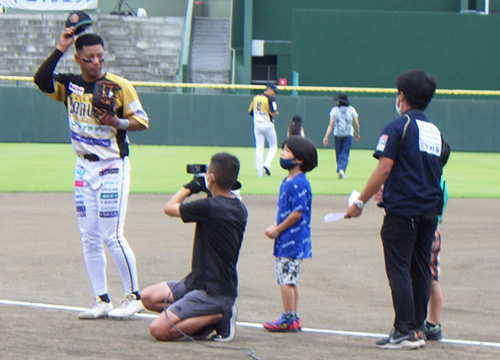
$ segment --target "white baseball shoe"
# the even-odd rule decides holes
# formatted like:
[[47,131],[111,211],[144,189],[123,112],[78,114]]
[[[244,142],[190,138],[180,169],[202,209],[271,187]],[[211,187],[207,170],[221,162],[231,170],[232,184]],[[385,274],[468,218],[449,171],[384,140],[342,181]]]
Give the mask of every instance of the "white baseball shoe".
[[102,318],[106,317],[111,310],[113,310],[113,306],[111,302],[107,303],[102,301],[98,296],[94,302],[92,306],[88,309],[78,314],[78,318],[81,319],[90,320]]
[[128,318],[134,314],[139,313],[145,310],[144,306],[142,304],[141,300],[137,300],[133,294],[127,294],[121,302],[119,306],[113,309],[107,314],[109,318],[116,319],[124,319]]

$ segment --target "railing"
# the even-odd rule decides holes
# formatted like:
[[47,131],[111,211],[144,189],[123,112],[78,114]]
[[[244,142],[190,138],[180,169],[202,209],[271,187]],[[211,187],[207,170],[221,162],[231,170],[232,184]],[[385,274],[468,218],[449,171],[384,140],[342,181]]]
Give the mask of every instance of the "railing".
[[[196,83],[180,83],[158,82],[153,82],[131,81],[132,85],[139,87],[152,87],[175,88],[181,89],[186,88],[208,88],[234,90],[261,90],[265,89],[265,85],[231,84],[218,84]],[[281,86],[277,85],[278,91],[286,91],[317,92],[332,93],[341,91],[351,93],[380,94],[394,94],[398,92],[395,88],[382,88],[360,87],[347,87],[307,86]],[[442,95],[452,95],[459,96],[463,95],[476,96],[500,96],[500,90],[481,90],[459,89],[437,89],[435,94]],[[5,81],[20,82],[33,81],[33,77],[11,76],[0,75],[0,81],[5,80]]]
[[190,49],[192,28],[193,12],[194,4],[194,0],[188,0],[186,8],[186,13],[184,27],[184,32],[182,42],[182,47],[180,57],[180,61],[179,68],[177,76],[177,81],[180,83],[188,81],[189,69],[189,63]]

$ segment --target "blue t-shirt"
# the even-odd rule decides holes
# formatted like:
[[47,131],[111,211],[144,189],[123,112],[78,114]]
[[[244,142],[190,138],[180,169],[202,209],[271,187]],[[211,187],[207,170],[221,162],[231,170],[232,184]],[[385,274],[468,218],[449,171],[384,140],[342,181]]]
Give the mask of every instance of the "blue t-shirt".
[[305,174],[301,173],[288,181],[286,177],[281,183],[278,203],[277,222],[278,225],[284,221],[292,212],[298,211],[302,211],[302,217],[292,226],[284,231],[275,239],[274,248],[274,256],[278,257],[297,258],[309,258],[312,256],[311,245],[311,237],[310,224],[311,214],[312,196],[310,184]]
[[442,196],[440,185],[440,178],[442,174],[442,162],[441,158],[442,138],[439,129],[429,121],[423,112],[411,110],[386,125],[383,129],[373,156],[377,158],[384,157],[391,158],[394,162],[392,170],[384,185],[383,203],[387,213],[406,216],[413,216],[431,212],[438,209]]

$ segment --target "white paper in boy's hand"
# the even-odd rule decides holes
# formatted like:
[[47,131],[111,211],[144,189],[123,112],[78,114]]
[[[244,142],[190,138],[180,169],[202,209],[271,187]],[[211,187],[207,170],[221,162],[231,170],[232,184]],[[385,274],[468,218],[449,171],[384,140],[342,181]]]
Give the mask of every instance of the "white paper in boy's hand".
[[344,218],[345,213],[341,212],[337,212],[339,213],[330,213],[324,216],[323,219],[324,223],[337,221]]
[[354,189],[353,189],[348,199],[348,206],[351,206],[354,202],[354,201],[358,199],[360,195],[361,194]]

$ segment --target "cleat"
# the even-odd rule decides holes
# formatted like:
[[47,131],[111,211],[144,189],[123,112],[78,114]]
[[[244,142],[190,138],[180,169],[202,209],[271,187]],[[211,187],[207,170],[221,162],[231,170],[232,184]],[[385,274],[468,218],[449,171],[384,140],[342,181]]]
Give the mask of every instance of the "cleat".
[[119,306],[112,310],[107,314],[109,318],[116,319],[124,319],[128,318],[134,314],[139,313],[145,310],[144,306],[142,304],[141,300],[137,300],[133,294],[127,294],[121,302]]
[[107,316],[109,312],[113,310],[113,306],[111,302],[108,303],[104,302],[97,297],[94,302],[92,306],[88,309],[79,313],[78,316],[79,319],[87,320],[91,320],[103,318]]
[[270,169],[268,167],[264,166],[263,168],[266,175],[269,176],[271,175]]

